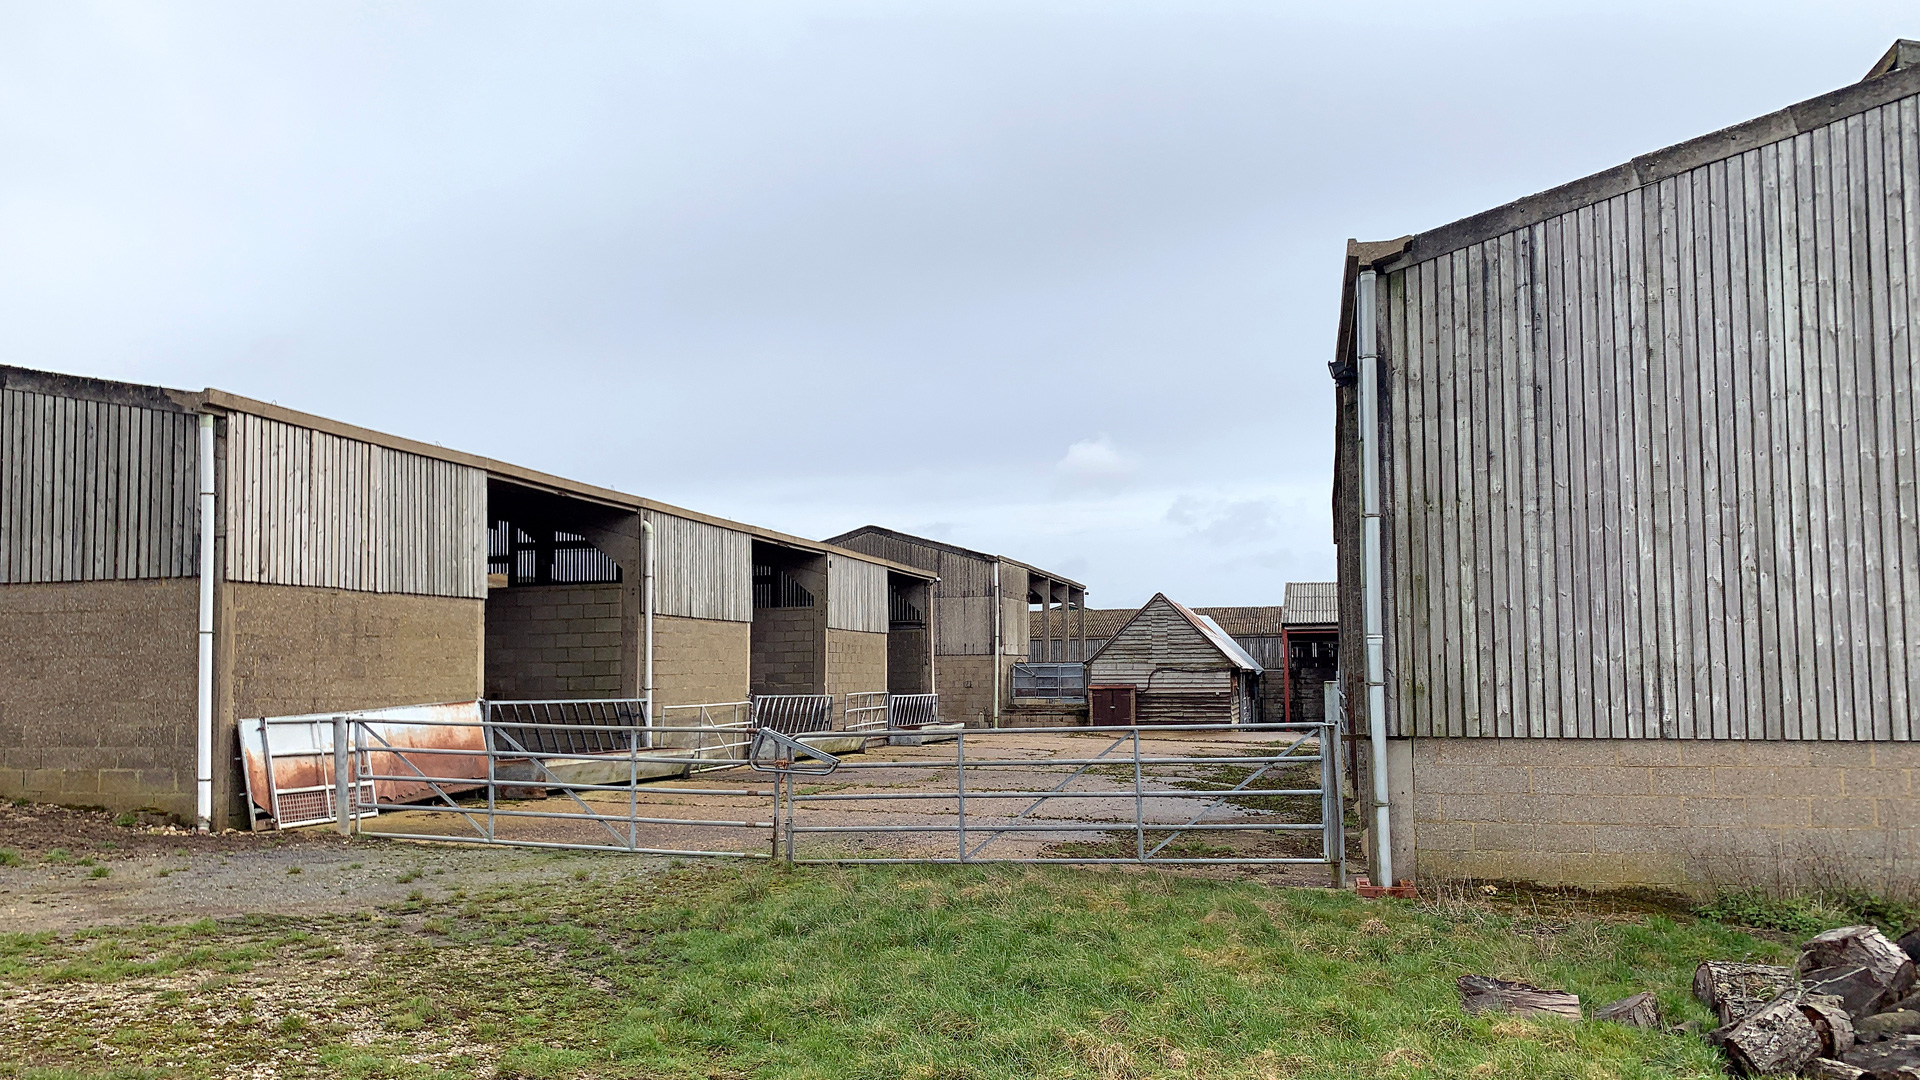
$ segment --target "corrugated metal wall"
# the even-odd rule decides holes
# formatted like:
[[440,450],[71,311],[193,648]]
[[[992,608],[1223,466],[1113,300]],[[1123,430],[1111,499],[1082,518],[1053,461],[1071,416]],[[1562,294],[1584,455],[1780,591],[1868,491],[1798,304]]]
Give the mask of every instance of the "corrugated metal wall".
[[237,412],[228,418],[226,483],[227,579],[235,581],[472,598],[486,597],[486,477],[483,471]]
[[1900,740],[1914,738],[1920,695],[1920,533],[1916,529],[1914,326],[1920,319],[1920,120],[1910,97],[1392,273],[1381,293],[1388,357],[1389,661],[1398,733],[1463,736]]
[[14,390],[0,390],[0,584],[191,576],[197,572],[197,414],[153,409]]
[[889,602],[887,570],[884,566],[836,555],[829,556],[828,627],[836,629],[884,633],[889,629]]
[[749,534],[652,511],[646,515],[654,522],[657,547],[656,559],[655,610],[664,615],[739,622],[752,622],[752,539]]

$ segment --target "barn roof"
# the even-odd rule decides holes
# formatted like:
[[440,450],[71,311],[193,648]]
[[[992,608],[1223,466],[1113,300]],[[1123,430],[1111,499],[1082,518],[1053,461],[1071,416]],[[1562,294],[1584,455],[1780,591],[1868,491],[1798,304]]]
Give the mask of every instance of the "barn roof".
[[878,535],[909,543],[939,550],[989,563],[998,561],[1025,569],[1031,574],[1085,591],[1085,586],[1080,582],[1010,557],[970,549],[947,542],[907,533],[877,525],[866,525],[826,539],[820,542],[829,545],[841,545],[862,535]]
[[1290,582],[1285,587],[1285,623],[1291,626],[1298,625],[1333,624],[1339,622],[1337,582],[1314,582],[1298,583]]
[[1349,263],[1370,264],[1388,272],[1455,251],[1497,236],[1686,172],[1701,165],[1733,157],[1766,144],[1781,141],[1920,92],[1920,46],[1901,39],[1860,81],[1756,118],[1634,158],[1626,163],[1427,231],[1393,240],[1371,243],[1349,242]]
[[1194,607],[1193,612],[1211,618],[1226,632],[1236,638],[1245,637],[1280,636],[1286,609],[1279,605],[1262,606]]
[[1265,670],[1219,624],[1172,600],[1163,593],[1157,593],[1142,608],[1131,613],[1125,624],[1118,628],[1092,659],[1097,659],[1119,638],[1122,631],[1150,607],[1156,600],[1164,602],[1189,622],[1222,656],[1239,669],[1257,674]]
[[[1090,609],[1085,609],[1086,623],[1086,636],[1090,639],[1102,639],[1109,638],[1129,621],[1138,609]],[[1079,633],[1079,610],[1054,608],[1057,617],[1052,624],[1052,637],[1077,637]],[[1031,632],[1037,636],[1040,628],[1037,612],[1030,622]]]

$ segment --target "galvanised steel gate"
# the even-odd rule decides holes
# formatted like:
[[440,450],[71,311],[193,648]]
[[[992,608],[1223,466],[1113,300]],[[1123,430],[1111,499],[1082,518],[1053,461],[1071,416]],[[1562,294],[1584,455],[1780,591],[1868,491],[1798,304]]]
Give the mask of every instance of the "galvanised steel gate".
[[564,713],[490,701],[471,719],[416,721],[442,730],[395,746],[388,722],[349,715],[333,718],[335,739],[315,750],[331,758],[339,791],[405,791],[410,802],[387,801],[341,825],[344,830],[404,839],[830,863],[1029,863],[1269,866],[1318,863],[1343,880],[1346,847],[1339,790],[1339,740],[1330,724],[1170,725],[1082,728],[877,727],[854,709],[857,730],[787,732],[785,721],[741,727],[735,710],[697,712],[718,722],[666,725],[574,701]]

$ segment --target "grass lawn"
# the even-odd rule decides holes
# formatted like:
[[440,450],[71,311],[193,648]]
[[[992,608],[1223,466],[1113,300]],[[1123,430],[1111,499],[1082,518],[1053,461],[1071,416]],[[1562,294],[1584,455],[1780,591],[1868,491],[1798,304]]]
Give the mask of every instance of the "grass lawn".
[[0,1077],[351,1076],[998,1078],[1721,1077],[1720,1059],[1697,1039],[1593,1023],[1464,1016],[1452,983],[1460,973],[1485,973],[1574,990],[1591,1006],[1653,988],[1669,1021],[1708,1018],[1687,992],[1693,967],[1703,958],[1781,958],[1781,945],[1682,914],[1605,910],[1600,904],[1481,896],[1444,903],[1360,902],[1349,895],[1148,873],[1002,867],[801,868],[701,866],[616,882],[585,872],[565,889],[511,889],[413,901],[373,916],[273,919],[0,938]]

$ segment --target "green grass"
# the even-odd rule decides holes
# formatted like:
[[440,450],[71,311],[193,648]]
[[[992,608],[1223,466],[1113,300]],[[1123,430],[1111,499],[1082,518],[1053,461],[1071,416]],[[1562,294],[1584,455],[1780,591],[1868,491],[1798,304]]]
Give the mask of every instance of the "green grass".
[[[285,1053],[317,1073],[374,1077],[918,1078],[922,1080],[1192,1078],[1701,1078],[1722,1076],[1720,1057],[1699,1040],[1603,1024],[1463,1015],[1452,983],[1460,973],[1486,973],[1575,991],[1591,1006],[1653,988],[1669,1021],[1708,1019],[1687,991],[1693,967],[1704,958],[1779,960],[1782,946],[1685,914],[1616,913],[1580,901],[1362,902],[1347,894],[1146,873],[1008,867],[780,868],[705,866],[657,876],[495,889],[450,902],[413,900],[380,916],[244,921],[0,938],[0,993],[90,982],[157,990],[150,1013],[124,1020],[113,1036],[126,1069],[181,1062],[187,1075],[212,1075]],[[0,1045],[0,1078],[84,1065],[97,1030],[35,1029],[32,1058]],[[364,958],[326,981],[327,993],[289,994],[249,973],[346,963],[340,956]]]

